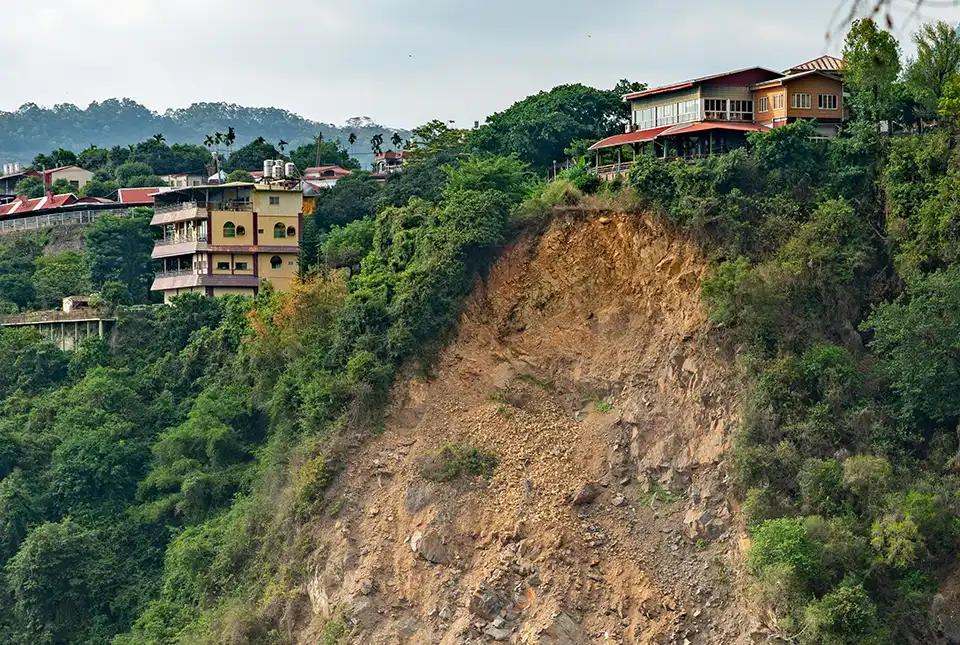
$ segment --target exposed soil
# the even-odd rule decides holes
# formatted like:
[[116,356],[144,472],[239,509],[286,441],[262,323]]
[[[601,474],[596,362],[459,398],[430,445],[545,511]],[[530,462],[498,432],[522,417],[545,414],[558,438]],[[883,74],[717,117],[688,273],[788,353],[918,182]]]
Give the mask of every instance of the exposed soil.
[[[309,595],[313,614],[300,642],[316,644],[325,619],[337,616],[353,629],[349,642],[363,645],[509,643],[546,645],[679,643],[753,643],[767,640],[738,593],[742,531],[731,504],[725,455],[738,414],[742,379],[708,337],[698,291],[707,264],[694,246],[642,216],[570,214],[542,236],[511,246],[467,304],[456,339],[447,347],[430,379],[409,377],[396,386],[384,434],[361,447],[327,495],[329,514],[314,526],[322,546],[314,555]],[[450,445],[467,445],[500,459],[489,477],[464,475],[437,482],[438,453]]]

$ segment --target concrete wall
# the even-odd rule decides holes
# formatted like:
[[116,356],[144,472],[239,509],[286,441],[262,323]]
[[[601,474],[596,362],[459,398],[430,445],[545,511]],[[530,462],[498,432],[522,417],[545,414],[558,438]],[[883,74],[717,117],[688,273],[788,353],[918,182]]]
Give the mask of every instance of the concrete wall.
[[[260,246],[281,246],[298,247],[301,234],[299,227],[299,214],[276,216],[258,214],[258,241]],[[284,237],[276,237],[278,223]],[[293,235],[289,234],[292,228]]]
[[93,179],[93,173],[82,168],[77,167],[58,171],[50,174],[49,177],[51,184],[60,179],[65,179],[72,182],[77,182],[77,188],[81,188]]
[[[275,289],[279,291],[287,291],[291,290],[294,282],[297,278],[298,272],[298,257],[295,253],[271,254],[263,253],[258,256],[258,275],[272,283]],[[273,257],[278,257],[282,260],[279,268],[273,268],[271,261]]]
[[[303,204],[303,199],[301,191],[285,191],[257,190],[254,194],[254,209],[261,217],[265,215],[296,215],[302,212]],[[271,203],[273,201],[278,203]]]
[[[253,212],[244,211],[212,211],[211,219],[210,243],[216,245],[231,245],[250,246],[254,244]],[[241,235],[238,231],[236,237],[228,238],[223,236],[223,227],[226,222],[232,222],[235,226],[242,226],[245,232]]]

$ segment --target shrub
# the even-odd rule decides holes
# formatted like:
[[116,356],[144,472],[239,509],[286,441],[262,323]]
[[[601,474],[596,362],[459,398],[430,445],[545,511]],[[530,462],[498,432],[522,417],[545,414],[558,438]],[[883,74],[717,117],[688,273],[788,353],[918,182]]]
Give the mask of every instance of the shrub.
[[812,513],[826,515],[832,515],[842,513],[846,505],[842,471],[839,463],[834,460],[809,459],[804,464],[799,476],[799,482],[805,513]]
[[427,455],[421,465],[421,472],[425,478],[433,481],[444,482],[450,481],[462,476],[468,476],[489,478],[497,464],[498,460],[496,456],[466,444],[451,444],[446,445],[437,452]]
[[752,530],[753,541],[748,554],[748,565],[753,574],[761,574],[770,565],[781,564],[790,566],[804,583],[820,575],[822,567],[822,548],[809,536],[802,519],[780,518],[763,522]]
[[880,624],[877,608],[861,585],[845,585],[808,605],[804,613],[803,622],[811,641],[825,645],[882,645],[889,642],[886,632]]
[[640,156],[636,161],[628,176],[630,184],[635,190],[639,198],[649,205],[657,207],[669,213],[675,196],[676,187],[670,164],[647,156]]

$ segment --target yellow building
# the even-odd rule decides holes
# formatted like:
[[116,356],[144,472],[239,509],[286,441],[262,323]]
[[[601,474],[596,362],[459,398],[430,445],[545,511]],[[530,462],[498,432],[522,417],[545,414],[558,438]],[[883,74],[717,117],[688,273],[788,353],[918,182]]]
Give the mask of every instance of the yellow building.
[[298,274],[298,257],[302,228],[302,193],[299,187],[291,188],[277,184],[236,183],[189,187],[162,192],[155,196],[155,213],[151,224],[162,228],[163,236],[156,243],[152,257],[162,263],[151,289],[162,292],[166,303],[171,297],[188,292],[199,292],[211,296],[232,294],[255,295],[265,281],[280,291],[289,291]]

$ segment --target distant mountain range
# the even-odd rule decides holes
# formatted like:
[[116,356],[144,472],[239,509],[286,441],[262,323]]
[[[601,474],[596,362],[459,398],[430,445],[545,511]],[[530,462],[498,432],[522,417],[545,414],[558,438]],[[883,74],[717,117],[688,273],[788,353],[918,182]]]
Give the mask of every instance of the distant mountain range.
[[[71,104],[59,104],[49,109],[29,102],[13,112],[0,112],[0,161],[28,163],[39,152],[47,153],[59,147],[79,152],[92,144],[103,148],[140,142],[160,132],[167,142],[203,144],[205,137],[233,126],[236,133],[236,149],[261,136],[275,145],[282,139],[290,144],[289,149],[310,141],[318,134],[322,134],[325,140],[339,139],[366,168],[372,161],[370,139],[377,134],[383,135],[383,150],[390,149],[390,139],[395,131],[407,140],[409,131],[379,125],[368,117],[354,117],[341,126],[313,121],[283,109],[247,107],[225,103],[195,103],[184,109],[169,109],[162,113],[155,112],[128,98],[91,103],[85,110]],[[351,147],[346,144],[351,132],[357,134],[357,142]]]

